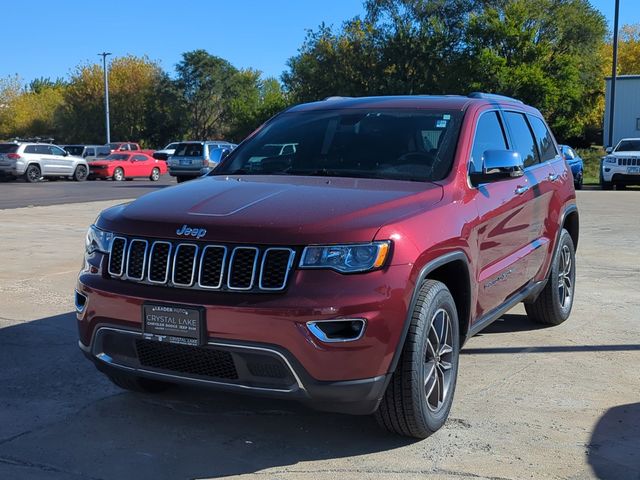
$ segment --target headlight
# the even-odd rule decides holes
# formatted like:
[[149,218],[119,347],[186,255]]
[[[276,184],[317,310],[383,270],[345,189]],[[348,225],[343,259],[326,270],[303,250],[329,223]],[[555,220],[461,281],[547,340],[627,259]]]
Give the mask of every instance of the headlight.
[[87,232],[85,240],[85,248],[87,253],[90,254],[97,251],[108,254],[110,243],[113,237],[112,233],[98,229],[95,225],[91,225]]
[[309,246],[304,249],[300,263],[300,268],[311,268],[332,269],[342,273],[362,272],[374,269],[383,266],[390,250],[390,241],[377,242],[361,244],[319,246]]
[[617,158],[615,157],[605,157],[604,162],[607,163],[616,164],[617,162]]

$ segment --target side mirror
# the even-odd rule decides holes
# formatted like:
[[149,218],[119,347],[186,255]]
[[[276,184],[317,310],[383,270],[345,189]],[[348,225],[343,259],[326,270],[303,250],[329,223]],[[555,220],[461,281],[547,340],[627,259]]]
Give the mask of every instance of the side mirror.
[[510,178],[516,178],[524,175],[524,165],[521,156],[518,152],[506,150],[488,150],[484,152],[484,164],[481,172],[471,173],[471,180],[474,185]]
[[221,153],[220,162],[221,162],[227,157],[228,157],[231,152],[229,151],[231,150],[225,150]]
[[609,154],[613,151],[613,148],[611,147],[607,147],[605,150],[606,153]]
[[66,157],[69,155],[69,154],[70,153],[65,150],[63,150],[63,156]]

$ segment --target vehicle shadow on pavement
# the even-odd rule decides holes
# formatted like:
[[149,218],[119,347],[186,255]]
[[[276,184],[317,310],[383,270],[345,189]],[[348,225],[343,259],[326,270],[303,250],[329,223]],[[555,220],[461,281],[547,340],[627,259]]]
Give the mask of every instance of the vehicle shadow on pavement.
[[135,473],[135,478],[204,478],[252,473],[271,467],[285,467],[308,461],[355,456],[402,447],[414,441],[387,434],[378,428],[371,417],[357,417],[316,412],[294,402],[248,397],[180,387],[159,395],[147,395],[125,392],[114,386],[87,361],[78,349],[74,313],[69,313],[0,329],[0,475],[0,479],[51,473],[57,478],[129,478]]
[[549,328],[553,326],[536,323],[529,319],[528,315],[522,314],[505,314],[481,331],[480,335],[497,333],[520,332],[538,330]]
[[593,430],[587,452],[587,460],[597,477],[603,479],[640,479],[640,403],[621,405],[610,409],[601,417]]

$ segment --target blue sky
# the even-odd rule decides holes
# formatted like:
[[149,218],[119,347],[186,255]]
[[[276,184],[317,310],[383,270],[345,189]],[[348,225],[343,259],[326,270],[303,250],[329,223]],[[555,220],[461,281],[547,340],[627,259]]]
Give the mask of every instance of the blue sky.
[[[229,61],[239,68],[254,67],[266,75],[279,77],[286,66],[287,59],[294,55],[304,39],[307,29],[314,29],[322,22],[338,26],[344,20],[363,12],[362,0],[183,0],[179,2],[163,0],[124,1],[120,0],[102,1],[87,0],[69,1],[31,0],[27,3],[14,0],[3,5],[2,39],[0,43],[0,77],[17,73],[25,82],[40,77],[67,77],[70,71],[80,63],[98,61],[97,53],[106,50],[118,54],[146,55],[160,63],[165,70],[172,72],[182,52],[202,48]],[[621,23],[640,23],[640,0],[621,0]],[[591,0],[592,4],[604,13],[612,25],[614,0]]]

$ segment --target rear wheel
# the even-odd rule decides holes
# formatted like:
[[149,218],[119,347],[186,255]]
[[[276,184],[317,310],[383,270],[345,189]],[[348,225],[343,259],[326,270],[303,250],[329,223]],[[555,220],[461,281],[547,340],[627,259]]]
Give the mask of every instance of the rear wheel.
[[574,185],[576,190],[582,190],[583,184],[583,175],[581,172]]
[[41,177],[41,173],[40,169],[37,165],[33,164],[32,164],[27,167],[27,168],[24,175],[25,180],[30,183],[35,183],[39,181]]
[[118,167],[114,170],[113,176],[114,177],[112,177],[114,181],[123,181],[125,177],[124,176],[124,172],[122,168]]
[[78,165],[75,170],[73,177],[73,180],[80,182],[86,180],[88,176],[88,170],[86,166],[82,165]]
[[391,432],[406,436],[418,438],[426,438],[443,426],[447,418],[452,404],[457,378],[459,346],[459,326],[455,303],[448,289],[443,283],[427,279],[421,286],[411,320],[410,326],[400,359],[375,416],[380,425]]
[[536,300],[531,303],[525,303],[525,309],[529,318],[538,323],[549,325],[558,325],[562,323],[569,317],[572,307],[575,288],[575,251],[573,241],[567,230],[562,229],[557,250],[554,256],[546,285]]
[[158,181],[160,177],[160,170],[157,168],[153,168],[153,169],[149,178],[150,178],[151,181]]
[[158,393],[166,390],[172,387],[172,384],[166,383],[120,372],[111,372],[106,375],[114,384],[123,389],[143,393]]

